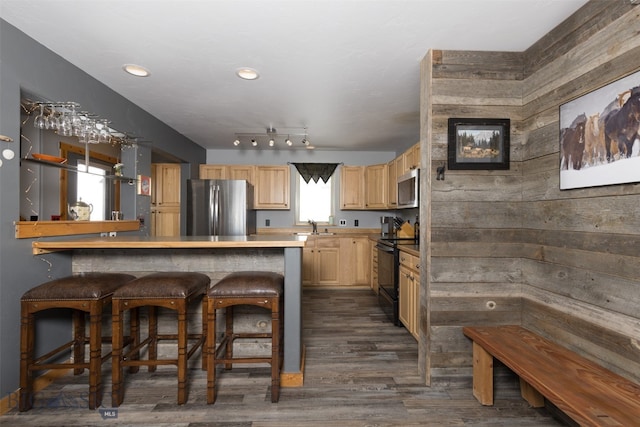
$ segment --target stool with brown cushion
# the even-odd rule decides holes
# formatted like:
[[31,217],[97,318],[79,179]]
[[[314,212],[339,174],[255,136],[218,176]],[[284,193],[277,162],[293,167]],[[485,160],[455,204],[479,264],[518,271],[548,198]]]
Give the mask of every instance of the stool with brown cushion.
[[[118,273],[84,273],[50,281],[33,288],[25,293],[21,299],[20,376],[19,411],[31,410],[33,403],[33,389],[34,371],[54,369],[74,369],[74,374],[81,374],[85,369],[89,369],[89,408],[94,409],[100,406],[102,397],[101,384],[101,365],[110,355],[102,356],[102,318],[103,308],[111,302],[113,292],[136,277],[131,275]],[[73,339],[39,358],[35,358],[34,352],[35,334],[35,313],[45,310],[58,308],[72,309],[73,323]],[[73,362],[53,363],[52,358],[69,349],[71,345],[73,349]],[[89,318],[89,338],[85,332],[85,316],[88,312]],[[85,343],[89,343],[89,362],[85,361]]]
[[[113,341],[112,364],[112,406],[117,407],[122,403],[124,395],[123,376],[123,367],[129,366],[134,373],[141,366],[147,366],[150,372],[154,372],[158,365],[176,365],[178,380],[177,404],[184,404],[187,400],[187,392],[186,388],[188,360],[203,343],[206,335],[206,316],[202,313],[202,333],[188,334],[188,310],[191,303],[202,300],[210,283],[210,279],[206,274],[191,272],[158,272],[141,277],[120,288],[114,293],[112,301]],[[157,325],[157,306],[177,311],[177,334],[158,334]],[[157,359],[157,345],[160,340],[177,341],[177,357],[172,359]],[[130,309],[130,325],[133,341],[127,352],[123,352],[123,313]],[[148,307],[148,335],[144,341],[140,342],[139,321],[139,311],[141,307]],[[148,358],[140,361],[140,350],[148,346]],[[189,339],[196,342],[188,349]]]
[[[216,365],[225,364],[225,369],[231,369],[233,363],[269,363],[271,367],[271,402],[279,402],[280,374],[283,355],[283,331],[284,277],[280,274],[269,272],[246,271],[231,273],[222,279],[210,289],[203,303],[203,310],[207,315],[206,363],[207,375],[207,403],[214,403],[216,399],[215,382]],[[271,333],[233,333],[233,307],[238,305],[250,305],[262,307],[271,310]],[[233,341],[239,338],[271,338],[271,357],[233,357]],[[216,309],[226,308],[225,323],[225,332],[220,343],[216,348]]]

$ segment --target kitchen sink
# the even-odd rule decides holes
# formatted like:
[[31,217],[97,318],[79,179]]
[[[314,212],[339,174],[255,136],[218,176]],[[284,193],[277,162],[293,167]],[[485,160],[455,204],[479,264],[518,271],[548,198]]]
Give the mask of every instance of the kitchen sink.
[[306,236],[316,235],[323,236],[334,235],[337,233],[333,232],[320,232],[316,233],[308,232],[294,232],[293,235]]

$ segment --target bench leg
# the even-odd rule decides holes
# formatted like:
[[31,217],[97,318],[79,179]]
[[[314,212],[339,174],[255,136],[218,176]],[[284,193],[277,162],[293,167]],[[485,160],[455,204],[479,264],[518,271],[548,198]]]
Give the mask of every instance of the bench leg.
[[483,405],[493,405],[494,401],[493,394],[493,356],[482,348],[481,346],[473,342],[473,396]]
[[544,396],[541,394],[527,382],[520,377],[520,387],[522,396],[532,407],[536,408],[545,407]]

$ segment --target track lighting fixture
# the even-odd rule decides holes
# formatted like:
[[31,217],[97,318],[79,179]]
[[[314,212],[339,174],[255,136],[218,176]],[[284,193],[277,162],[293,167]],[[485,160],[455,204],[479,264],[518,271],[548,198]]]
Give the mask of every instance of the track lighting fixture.
[[242,147],[242,145],[250,143],[252,147],[258,147],[259,144],[262,148],[268,146],[276,149],[280,146],[285,145],[288,147],[293,147],[294,145],[292,138],[300,137],[299,141],[308,149],[311,149],[310,143],[308,137],[307,128],[287,128],[287,131],[292,130],[294,131],[278,134],[277,130],[274,127],[270,126],[266,129],[266,133],[236,133],[233,145],[237,147]]

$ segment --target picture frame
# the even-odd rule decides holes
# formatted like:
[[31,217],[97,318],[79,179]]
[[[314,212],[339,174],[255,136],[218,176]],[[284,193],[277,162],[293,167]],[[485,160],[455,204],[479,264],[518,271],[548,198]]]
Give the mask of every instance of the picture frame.
[[448,168],[452,170],[508,170],[510,166],[510,119],[472,118],[448,118]]
[[137,194],[139,195],[150,196],[151,194],[151,177],[142,175],[138,175],[137,178]]
[[640,70],[592,91],[559,106],[559,151],[560,155],[559,176],[559,190],[565,190],[610,185],[640,182],[640,133]]

